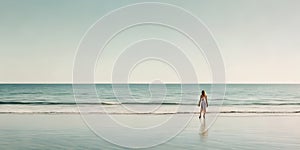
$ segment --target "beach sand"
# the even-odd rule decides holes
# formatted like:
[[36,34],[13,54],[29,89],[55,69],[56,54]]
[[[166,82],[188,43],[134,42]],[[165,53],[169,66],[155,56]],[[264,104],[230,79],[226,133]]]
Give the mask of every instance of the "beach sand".
[[[205,129],[210,125],[206,123],[211,121],[207,113],[207,121],[199,120],[196,114],[183,131],[176,136],[165,143],[149,148],[150,149],[240,149],[262,149],[266,150],[270,149],[300,149],[300,132],[299,128],[300,120],[300,115],[296,114],[233,114],[229,113],[220,115],[208,130]],[[123,149],[125,148],[110,143],[100,138],[89,129],[78,114],[0,114],[0,149],[90,149]],[[124,121],[125,124],[139,128],[151,123],[155,122],[154,120],[160,121],[164,117],[168,118],[168,115],[113,115],[119,120]],[[115,136],[127,136],[120,132],[116,133],[113,127],[107,126],[105,130],[109,131]],[[133,120],[145,118],[141,122]],[[155,137],[150,137],[147,140],[155,139]],[[101,118],[101,114],[96,116]]]

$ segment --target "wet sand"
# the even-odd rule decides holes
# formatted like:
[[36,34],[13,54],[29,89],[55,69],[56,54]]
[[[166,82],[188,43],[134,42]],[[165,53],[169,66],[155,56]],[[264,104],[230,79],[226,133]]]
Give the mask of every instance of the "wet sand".
[[[198,119],[197,115],[194,116],[184,130],[168,141],[155,147],[149,149],[250,149],[273,149],[300,149],[300,132],[299,128],[300,120],[300,115],[296,114],[231,114],[229,113],[220,115],[212,125],[208,114],[206,121]],[[78,114],[0,114],[0,149],[90,149],[125,149],[122,147],[109,143],[98,136],[89,129]],[[151,126],[155,126],[155,121],[159,122],[171,116],[165,115],[158,115],[154,116],[144,115],[114,115],[118,120],[130,126],[138,128],[142,128],[152,123]],[[108,125],[105,130],[107,130],[115,136],[122,136],[125,132],[114,133],[116,130]],[[149,137],[148,140],[155,139],[155,137]],[[145,119],[141,121],[135,121],[136,119],[140,120]],[[101,118],[101,115],[96,115]],[[207,129],[210,125],[211,127]]]

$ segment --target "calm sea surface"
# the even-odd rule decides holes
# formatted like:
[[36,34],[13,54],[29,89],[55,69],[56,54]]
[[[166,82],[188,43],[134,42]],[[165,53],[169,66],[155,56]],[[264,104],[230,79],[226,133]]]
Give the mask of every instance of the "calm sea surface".
[[[99,107],[106,108],[111,113],[137,113],[140,111],[135,111],[121,110],[121,106],[151,108],[155,105],[163,106],[160,110],[153,110],[141,111],[141,113],[180,113],[176,108],[180,105],[184,105],[192,107],[197,105],[200,93],[202,89],[206,90],[208,97],[208,102],[212,112],[214,111],[226,113],[241,113],[246,112],[261,113],[275,113],[279,112],[294,113],[299,113],[300,109],[300,85],[294,84],[238,84],[220,85],[202,84],[198,85],[192,84],[186,84],[182,85],[178,84],[154,85],[142,84],[124,84],[116,85],[108,84],[86,85],[58,84],[0,84],[0,113],[75,113],[79,111],[76,108],[77,105],[88,108],[90,112],[103,113]],[[193,109],[181,111],[181,113],[193,113]],[[116,107],[111,107],[113,105]]]
[[[185,128],[178,134],[172,136],[170,140],[149,148],[152,149],[238,149],[264,149],[268,150],[279,149],[300,149],[300,133],[298,129],[300,122],[300,85],[291,84],[228,84],[223,92],[225,85],[195,84],[186,84],[182,85],[176,84],[158,85],[138,84],[122,84],[114,85],[108,84],[86,85],[58,84],[0,84],[0,149],[127,149],[121,146],[107,141],[105,135],[95,133],[91,128],[97,129],[97,126],[86,126],[95,123],[101,125],[98,131],[106,131],[111,138],[125,137],[128,141],[127,145],[131,148],[142,144],[131,140],[137,138],[141,141],[145,141],[145,144],[154,143],[158,135],[166,135],[173,130],[177,130],[177,125],[188,123]],[[112,123],[107,125],[107,116],[114,120],[131,128],[146,129],[153,129],[153,135],[139,134],[142,138],[131,136],[129,130],[120,130]],[[209,105],[206,120],[198,119],[199,108],[197,105],[202,88],[207,91]],[[173,117],[182,117],[186,122],[176,121],[165,130],[155,126],[166,122]],[[87,119],[91,117],[88,123],[82,120],[82,115]],[[155,133],[167,133],[155,135]],[[184,119],[188,117],[192,120]]]

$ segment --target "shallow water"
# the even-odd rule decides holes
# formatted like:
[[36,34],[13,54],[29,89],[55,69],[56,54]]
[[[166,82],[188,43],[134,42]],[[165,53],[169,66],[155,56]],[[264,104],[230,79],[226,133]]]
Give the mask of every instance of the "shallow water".
[[[146,147],[150,149],[270,149],[300,149],[300,131],[297,127],[300,123],[300,85],[237,84],[227,85],[225,94],[219,91],[213,92],[212,87],[221,85],[204,85],[186,84],[183,91],[178,84],[163,85],[131,84],[113,85],[109,84],[91,85],[76,85],[74,90],[70,84],[0,84],[0,149],[124,149],[124,146],[131,148]],[[197,119],[199,110],[197,105],[201,88],[207,91],[209,104],[205,121]]]
[[[209,129],[204,131],[204,121],[198,119],[196,115],[184,130],[167,142],[148,149],[236,149],[263,149],[267,150],[280,149],[300,149],[300,144],[299,140],[300,134],[298,127],[300,120],[300,116],[281,115],[277,116],[273,115],[269,116],[251,115],[253,116],[243,116],[228,114],[224,114],[218,118],[214,124]],[[31,115],[1,114],[0,119],[1,123],[0,128],[0,149],[88,149],[124,149],[124,148],[106,141],[96,135],[84,124],[79,115]],[[111,126],[107,128],[113,136],[119,136],[124,133],[114,131]],[[127,118],[127,115],[116,116],[116,117]],[[152,123],[153,119],[147,120]]]

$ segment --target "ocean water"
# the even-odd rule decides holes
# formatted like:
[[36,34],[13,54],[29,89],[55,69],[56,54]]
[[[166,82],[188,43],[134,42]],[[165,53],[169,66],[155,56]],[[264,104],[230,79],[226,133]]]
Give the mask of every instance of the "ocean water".
[[[85,85],[59,84],[0,84],[0,113],[78,113],[81,111],[85,111],[89,113],[104,113],[131,114],[179,113],[196,113],[195,108],[198,102],[200,93],[202,89],[206,90],[209,104],[208,113],[212,112],[219,113],[300,113],[300,85],[296,84],[229,84],[225,85],[197,84],[186,84],[182,85],[178,84],[156,84],[152,85],[144,84],[119,84],[115,85],[109,84]],[[178,109],[179,106],[185,106],[185,109]],[[226,90],[221,89],[226,86]],[[81,110],[76,106],[80,106]]]
[[[250,150],[259,149],[271,150],[276,149],[300,149],[300,131],[298,127],[300,123],[300,85],[292,84],[232,84],[226,85],[226,90],[222,91],[224,85],[196,84],[187,84],[183,85],[175,84],[160,85],[134,84],[124,84],[114,85],[108,84],[86,85],[56,84],[0,84],[0,149],[117,149],[128,149],[144,147],[148,149],[207,149],[211,150],[228,149],[246,149]],[[205,119],[198,119],[198,109],[197,105],[200,93],[202,89],[207,91],[209,105]],[[173,131],[179,132],[174,135]]]

